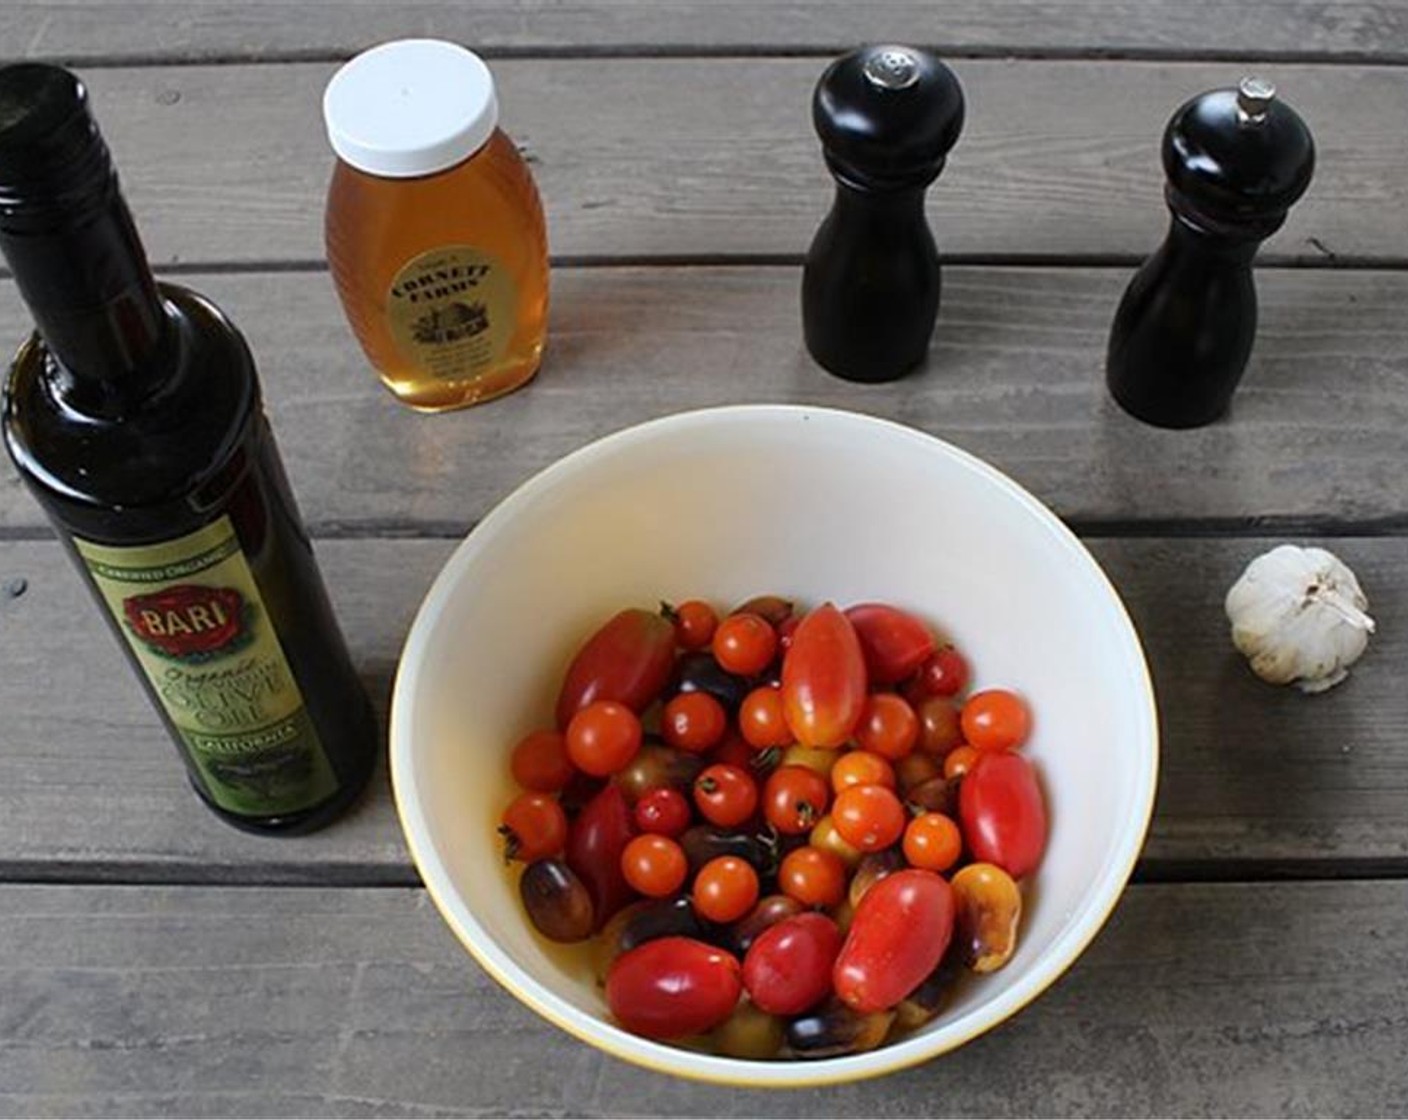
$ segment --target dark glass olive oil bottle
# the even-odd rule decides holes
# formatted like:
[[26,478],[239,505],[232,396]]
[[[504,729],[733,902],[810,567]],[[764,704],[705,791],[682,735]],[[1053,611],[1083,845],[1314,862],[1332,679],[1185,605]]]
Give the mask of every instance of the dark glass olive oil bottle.
[[370,775],[379,745],[375,721],[330,606],[264,413],[255,366],[243,338],[214,305],[194,292],[154,280],[80,81],[61,67],[26,63],[0,68],[0,245],[38,328],[10,366],[3,399],[3,439],[19,473],[67,546],[180,750],[193,786],[209,807],[230,824],[261,832],[304,832],[326,823],[352,802]]

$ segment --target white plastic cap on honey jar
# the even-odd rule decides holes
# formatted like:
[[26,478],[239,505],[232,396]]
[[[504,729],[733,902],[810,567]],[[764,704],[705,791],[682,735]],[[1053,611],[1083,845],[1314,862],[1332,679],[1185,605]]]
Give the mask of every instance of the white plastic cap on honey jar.
[[357,55],[338,70],[324,92],[323,111],[330,144],[342,161],[370,175],[394,178],[420,177],[442,171],[468,158],[488,141],[497,126],[498,108],[493,76],[478,55],[456,44],[433,39],[409,39],[385,43]]

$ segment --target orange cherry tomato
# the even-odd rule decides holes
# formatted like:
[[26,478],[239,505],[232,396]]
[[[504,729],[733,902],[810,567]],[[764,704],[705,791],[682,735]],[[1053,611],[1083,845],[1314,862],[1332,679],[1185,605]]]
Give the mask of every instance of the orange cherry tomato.
[[527,792],[514,799],[504,811],[499,830],[504,837],[506,858],[529,862],[558,854],[562,850],[567,838],[567,821],[565,812],[553,797],[539,792]]
[[574,715],[568,724],[565,739],[568,756],[578,769],[594,777],[606,777],[625,767],[638,754],[642,741],[642,730],[639,718],[628,706],[614,701],[595,701]]
[[707,691],[681,692],[669,700],[662,711],[661,734],[668,744],[680,750],[695,754],[704,753],[719,743],[727,730],[727,715],[721,703]]
[[770,665],[777,650],[777,635],[772,626],[758,615],[746,612],[729,616],[720,623],[713,637],[712,648],[716,661],[727,672],[742,676],[752,676],[760,673]]
[[757,901],[759,893],[759,881],[756,871],[747,861],[735,856],[722,856],[711,860],[700,869],[694,880],[692,896],[695,911],[706,920],[719,923],[729,923],[737,920],[749,912]]
[[830,776],[832,788],[838,794],[853,786],[880,785],[894,790],[896,783],[895,770],[886,758],[869,750],[854,750],[845,753],[838,759],[832,768]]
[[701,600],[687,600],[673,607],[665,605],[664,612],[666,617],[672,620],[677,644],[683,649],[692,651],[709,648],[719,621],[717,613],[710,604]]
[[903,805],[893,791],[882,786],[852,786],[836,796],[831,814],[837,830],[843,839],[862,852],[871,852],[886,848],[897,842],[903,834],[908,818]]
[[555,730],[544,729],[531,732],[514,747],[510,761],[511,772],[518,785],[527,790],[542,792],[559,792],[570,782],[576,771],[567,753],[564,736]]
[[786,835],[795,835],[810,831],[820,818],[825,815],[831,792],[826,779],[808,767],[796,765],[783,765],[768,777],[763,792],[763,806],[766,819],[777,831]]
[[839,747],[848,741],[860,720],[867,693],[866,667],[860,644],[852,624],[834,604],[826,603],[807,614],[799,625],[783,660],[781,689],[786,720],[797,742],[812,747]]
[[948,871],[958,861],[962,850],[962,835],[957,823],[942,813],[930,812],[921,814],[910,821],[903,835],[903,851],[906,859],[912,866],[936,872]]
[[877,692],[867,699],[855,732],[856,741],[861,748],[893,761],[902,759],[913,751],[919,739],[920,721],[913,708],[899,695]]
[[789,852],[782,860],[778,872],[778,887],[781,892],[808,907],[831,907],[839,904],[845,895],[847,884],[846,868],[840,857],[833,853],[809,845]]
[[688,869],[687,859],[680,845],[670,838],[655,834],[646,834],[633,838],[626,846],[621,856],[622,872],[628,884],[639,893],[654,898],[663,898],[676,892],[684,883]]
[[734,827],[747,821],[757,809],[759,795],[756,781],[745,769],[728,764],[714,764],[703,770],[695,780],[693,788],[694,800],[701,814],[711,823],[724,827]]
[[948,779],[965,775],[969,772],[978,754],[973,747],[966,745],[960,745],[948,753],[944,760],[943,767],[943,776]]
[[963,706],[961,713],[962,733],[968,744],[980,751],[1001,751],[1020,747],[1026,740],[1030,731],[1030,712],[1022,698],[1013,692],[1003,689],[991,689],[973,694]]
[[741,735],[751,746],[759,750],[788,747],[794,740],[786,721],[781,693],[779,689],[768,686],[762,686],[752,691],[745,698],[738,712],[738,724]]

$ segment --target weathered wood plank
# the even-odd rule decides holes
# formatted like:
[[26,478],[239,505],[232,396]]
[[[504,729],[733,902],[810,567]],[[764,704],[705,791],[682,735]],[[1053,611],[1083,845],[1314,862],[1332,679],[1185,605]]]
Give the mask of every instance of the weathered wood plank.
[[[552,252],[569,258],[804,253],[829,203],[830,185],[810,123],[808,98],[823,65],[818,59],[600,60],[506,61],[496,64],[507,130],[530,150],[547,209]],[[1204,89],[1236,81],[1244,69],[1237,65],[1117,62],[1010,62],[991,60],[956,63],[970,101],[967,128],[930,200],[930,213],[944,253],[990,256],[1144,255],[1158,242],[1166,222],[1157,144],[1174,107]],[[86,74],[154,261],[321,259],[321,215],[331,159],[318,109],[330,64],[97,69]],[[1308,120],[1320,146],[1316,181],[1267,248],[1268,260],[1408,259],[1408,153],[1398,141],[1398,122],[1408,118],[1408,68],[1275,65],[1264,70]]]
[[[798,271],[790,268],[560,269],[555,278],[549,352],[540,378],[522,392],[486,407],[428,418],[397,406],[368,372],[324,274],[194,276],[189,282],[223,304],[247,332],[262,363],[271,413],[304,513],[322,529],[435,526],[461,532],[529,474],[596,437],[636,422],[691,408],[741,402],[787,401],[850,408],[894,418],[945,437],[1007,470],[1065,517],[1080,519],[1315,517],[1357,520],[1408,514],[1403,464],[1408,461],[1408,273],[1271,270],[1261,273],[1261,335],[1231,420],[1194,432],[1157,431],[1127,418],[1106,395],[1102,369],[1109,324],[1128,274],[1125,270],[950,269],[929,371],[896,384],[868,387],[836,380],[814,366],[801,345]],[[0,456],[0,526],[35,526],[41,518]],[[0,284],[0,339],[21,338],[27,320],[10,284]]]
[[1395,1115],[1407,1108],[1408,883],[1371,883],[1132,887],[1101,936],[1063,980],[1009,1023],[933,1063],[877,1081],[787,1093],[735,1090],[671,1080],[612,1060],[539,1020],[470,963],[420,891],[0,887],[0,1055],[0,1109],[10,1115],[688,1115],[820,1116],[1053,1115]]
[[700,4],[685,0],[567,3],[538,0],[418,0],[389,7],[369,0],[339,3],[334,17],[329,0],[301,4],[261,2],[231,5],[211,0],[185,0],[178,13],[152,0],[127,0],[95,6],[72,0],[9,3],[0,15],[0,40],[23,57],[69,60],[133,58],[191,62],[214,56],[266,59],[348,54],[385,39],[417,35],[451,38],[491,53],[551,51],[641,52],[742,51],[840,51],[857,42],[895,40],[962,52],[1244,54],[1339,58],[1401,58],[1408,54],[1408,11],[1402,2],[1284,2],[1254,7],[1222,0],[1202,0],[1176,5],[1146,4],[1134,0],[1061,2],[1035,0],[865,3],[836,0],[760,4],[732,2]]
[[[1347,684],[1313,699],[1256,682],[1229,643],[1221,598],[1246,562],[1273,542],[1266,540],[1096,540],[1091,545],[1120,589],[1146,644],[1162,715],[1164,741],[1158,809],[1145,857],[1187,871],[1194,864],[1211,873],[1214,861],[1276,861],[1282,870],[1322,873],[1337,859],[1408,867],[1408,757],[1403,750],[1402,672],[1408,663],[1408,539],[1339,539],[1331,545],[1359,573],[1381,628],[1373,646]],[[0,600],[0,872],[51,877],[68,872],[107,877],[365,882],[413,881],[383,776],[356,813],[325,832],[291,842],[238,834],[212,818],[188,792],[168,742],[57,546],[48,542],[0,543],[0,588],[19,578],[28,583],[24,595]],[[324,540],[317,546],[345,631],[374,696],[384,705],[402,641],[420,598],[454,545],[451,541]]]

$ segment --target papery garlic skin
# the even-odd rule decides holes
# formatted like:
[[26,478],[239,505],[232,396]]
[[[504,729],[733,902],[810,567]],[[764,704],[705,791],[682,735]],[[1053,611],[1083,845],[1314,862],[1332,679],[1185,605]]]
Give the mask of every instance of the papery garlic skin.
[[1375,623],[1365,612],[1369,603],[1352,570],[1326,549],[1281,545],[1254,559],[1227,594],[1225,605],[1235,647],[1248,658],[1257,676],[1273,684],[1295,683],[1304,692],[1321,692],[1345,680],[1349,668],[1365,651]]

